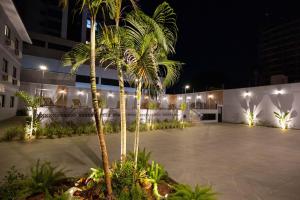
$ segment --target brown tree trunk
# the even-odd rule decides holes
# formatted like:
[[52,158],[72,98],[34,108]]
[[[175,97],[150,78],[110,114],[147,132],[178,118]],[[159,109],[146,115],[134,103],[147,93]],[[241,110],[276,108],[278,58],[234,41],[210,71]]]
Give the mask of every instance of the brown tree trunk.
[[92,97],[92,101],[94,113],[96,127],[102,156],[102,160],[105,176],[105,181],[107,189],[107,199],[112,199],[112,190],[110,173],[109,164],[109,160],[106,145],[103,127],[102,117],[100,114],[97,96],[96,74],[96,70],[95,49],[95,19],[91,19],[91,31],[90,35],[91,40],[90,42],[91,48],[90,57],[91,55],[90,71],[91,91]]
[[135,169],[137,166],[137,162],[139,149],[139,145],[140,127],[140,118],[141,96],[142,84],[140,80],[139,79],[138,84],[136,91],[136,97],[137,101],[136,108],[136,123],[135,132],[134,149],[134,159]]

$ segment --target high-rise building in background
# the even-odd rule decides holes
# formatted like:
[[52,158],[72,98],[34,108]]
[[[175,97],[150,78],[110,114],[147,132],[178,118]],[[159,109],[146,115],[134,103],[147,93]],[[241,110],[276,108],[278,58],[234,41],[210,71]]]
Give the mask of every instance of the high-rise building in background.
[[291,21],[269,26],[263,29],[260,36],[259,55],[260,65],[262,69],[263,80],[263,84],[277,84],[291,82],[300,82],[300,20],[291,20]]

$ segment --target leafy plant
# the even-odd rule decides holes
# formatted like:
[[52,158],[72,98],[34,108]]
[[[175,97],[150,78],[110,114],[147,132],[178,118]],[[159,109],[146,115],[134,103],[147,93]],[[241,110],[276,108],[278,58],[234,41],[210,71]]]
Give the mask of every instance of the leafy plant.
[[130,188],[134,182],[134,175],[135,171],[134,166],[134,162],[132,161],[126,160],[126,162],[122,163],[122,164],[118,162],[113,165],[112,174],[112,182],[114,183],[113,187],[114,191],[116,194],[120,194],[123,189],[126,188]]
[[104,176],[104,170],[101,168],[91,168],[91,172],[92,171],[89,177],[88,178],[88,179],[92,179],[94,182],[99,183],[102,178],[103,180]]
[[169,195],[168,199],[171,200],[216,200],[216,193],[214,192],[213,191],[211,187],[201,187],[198,185],[196,186],[194,190],[188,185],[180,184],[179,184],[174,187],[175,191],[175,192]]
[[288,128],[288,124],[290,121],[289,116],[290,112],[286,111],[288,112],[284,112],[278,113],[279,112],[274,112],[275,117],[279,120],[279,124],[282,129],[286,129]]
[[147,169],[147,174],[149,178],[149,180],[153,185],[153,193],[158,200],[159,198],[160,200],[161,196],[158,191],[158,185],[159,181],[166,177],[167,175],[167,173],[162,166],[157,163],[156,164],[153,160],[152,163]]
[[17,139],[22,139],[24,135],[24,127],[20,126],[15,126],[17,127],[12,127],[5,130],[3,137],[2,136],[1,141],[12,141],[14,139],[19,138]]
[[0,199],[7,200],[11,200],[20,199],[27,196],[25,195],[27,194],[25,190],[26,186],[26,181],[25,183],[26,177],[26,176],[18,171],[15,166],[13,166],[7,171],[7,175],[5,175],[0,187]]
[[254,125],[255,120],[254,117],[254,112],[253,112],[249,110],[247,112],[247,119],[249,127],[255,126]]
[[54,189],[57,184],[61,181],[66,179],[65,172],[61,169],[56,168],[58,167],[53,167],[49,162],[45,162],[41,164],[39,160],[38,160],[36,164],[36,165],[31,168],[31,174],[28,180],[28,189],[32,195],[33,193],[43,192],[47,194]]
[[[137,164],[137,169],[139,170],[143,169],[147,169],[147,168],[149,165],[149,161],[151,156],[151,152],[146,152],[146,150],[144,147],[143,151],[139,151],[138,153]],[[133,152],[129,152],[128,156],[128,160],[133,161],[134,161],[134,154]]]

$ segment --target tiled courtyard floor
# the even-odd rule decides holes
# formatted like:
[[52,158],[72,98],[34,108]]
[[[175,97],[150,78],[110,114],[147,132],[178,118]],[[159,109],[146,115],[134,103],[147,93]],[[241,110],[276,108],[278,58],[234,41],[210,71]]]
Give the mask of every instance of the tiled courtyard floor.
[[[203,184],[211,184],[219,194],[219,200],[295,200],[300,199],[300,130],[289,130],[284,133],[279,129],[262,127],[249,128],[243,125],[223,124],[210,124],[179,130],[164,130],[141,134],[141,146],[152,152],[152,158],[163,164],[171,176],[178,181],[194,185],[198,183]],[[71,170],[69,175],[79,175],[87,172],[89,168],[99,163],[99,154],[98,141],[96,136],[80,136],[70,138],[37,140],[30,143],[16,142],[0,143],[0,177],[4,176],[6,170],[13,164],[20,169],[26,169],[38,159],[50,161],[55,164]],[[107,142],[111,160],[118,159],[120,148],[119,134],[107,135]],[[128,143],[128,148],[132,149],[133,139],[133,134],[129,132]]]

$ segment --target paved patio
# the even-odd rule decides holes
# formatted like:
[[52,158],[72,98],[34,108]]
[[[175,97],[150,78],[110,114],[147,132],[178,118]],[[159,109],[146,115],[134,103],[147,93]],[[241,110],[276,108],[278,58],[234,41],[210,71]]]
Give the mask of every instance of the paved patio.
[[[191,184],[211,184],[219,194],[219,199],[224,200],[293,200],[299,199],[300,193],[300,130],[289,130],[284,133],[279,129],[262,127],[249,128],[243,125],[221,124],[210,124],[179,130],[165,130],[141,134],[141,146],[146,148],[152,152],[152,158],[163,164],[171,176],[178,181]],[[73,169],[68,174],[75,175],[87,172],[89,168],[99,163],[99,150],[96,136],[82,136],[69,138],[37,140],[30,143],[15,142],[7,143],[0,143],[0,176],[2,177],[11,165],[15,165],[19,168],[26,169],[37,159],[48,160],[55,164],[59,164],[67,169]],[[117,159],[119,154],[119,134],[106,136],[111,160]],[[133,133],[128,138],[128,147],[132,147]]]

